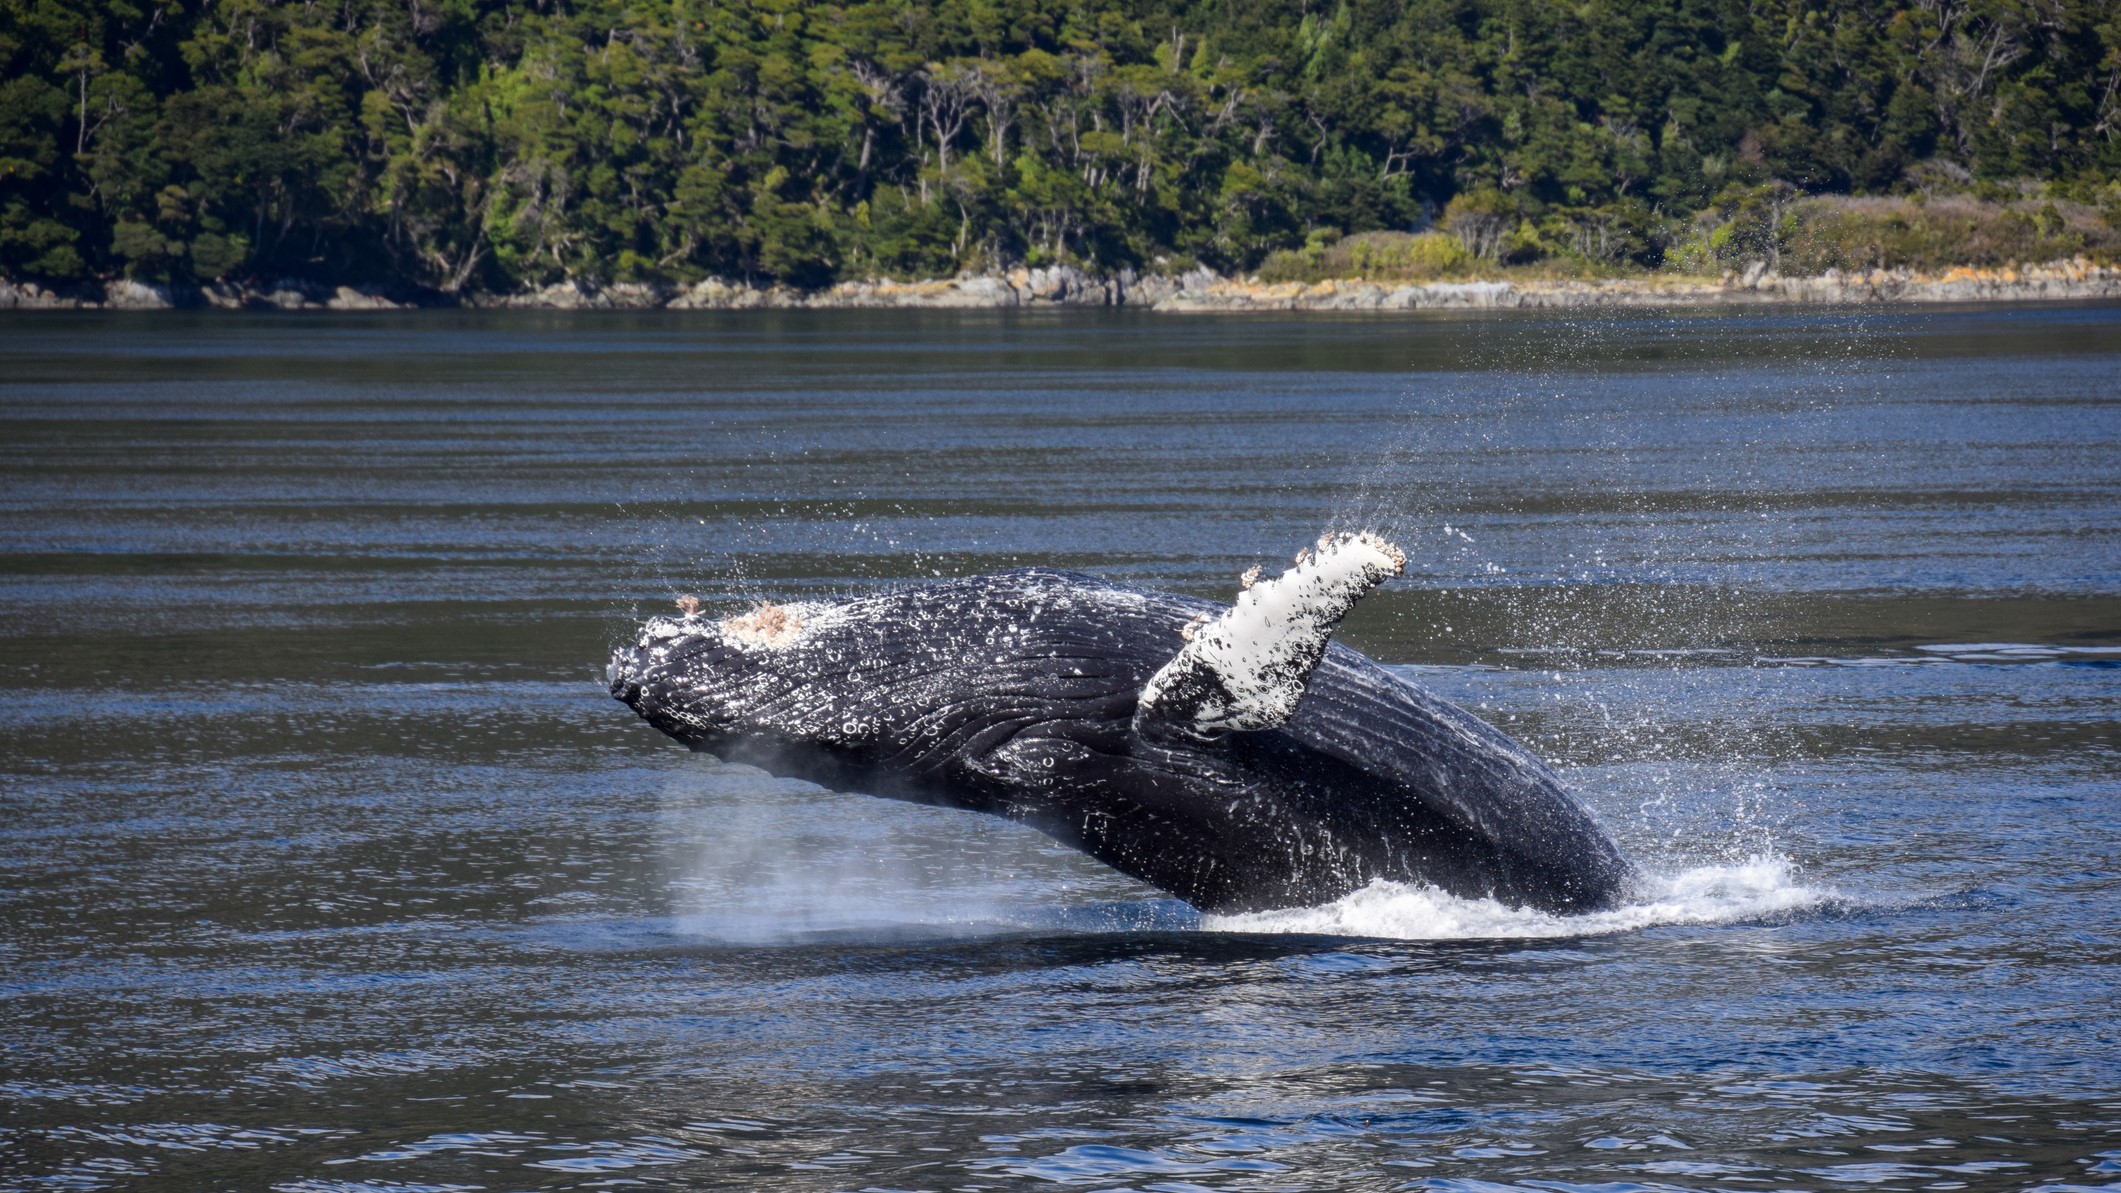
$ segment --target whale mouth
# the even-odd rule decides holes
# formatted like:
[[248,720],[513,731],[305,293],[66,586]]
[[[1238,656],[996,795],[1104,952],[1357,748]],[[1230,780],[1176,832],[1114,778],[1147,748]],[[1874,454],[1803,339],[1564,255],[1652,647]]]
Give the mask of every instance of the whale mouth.
[[615,648],[607,664],[605,679],[611,695],[631,706],[637,698],[642,667],[639,646]]
[[646,622],[636,642],[615,648],[607,665],[606,678],[611,695],[636,709],[644,677],[653,669],[667,660],[679,642],[704,635],[712,623],[703,622],[689,610],[682,618],[657,617]]

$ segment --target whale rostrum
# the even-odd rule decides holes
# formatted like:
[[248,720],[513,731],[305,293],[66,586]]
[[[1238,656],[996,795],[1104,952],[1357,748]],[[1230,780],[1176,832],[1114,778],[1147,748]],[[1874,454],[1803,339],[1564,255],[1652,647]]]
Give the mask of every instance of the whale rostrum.
[[613,653],[610,690],[656,728],[692,748],[846,790],[995,814],[1025,823],[1209,912],[1316,905],[1382,880],[1431,885],[1453,894],[1564,913],[1608,907],[1623,897],[1634,871],[1606,833],[1542,762],[1505,734],[1329,638],[1357,600],[1405,568],[1405,555],[1375,533],[1328,534],[1271,580],[1249,571],[1231,607],[1036,567],[836,602],[766,604],[716,620],[681,601],[682,616],[650,619],[635,642]]

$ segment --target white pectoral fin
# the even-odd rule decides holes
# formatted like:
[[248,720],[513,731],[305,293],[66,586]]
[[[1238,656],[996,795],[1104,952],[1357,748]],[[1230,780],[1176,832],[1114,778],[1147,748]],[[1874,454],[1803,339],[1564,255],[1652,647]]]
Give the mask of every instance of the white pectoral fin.
[[1143,686],[1135,721],[1140,726],[1160,725],[1203,736],[1273,729],[1291,717],[1336,627],[1362,595],[1405,569],[1404,553],[1379,536],[1366,532],[1326,536],[1278,578],[1251,583],[1252,571],[1234,606],[1217,618],[1192,628],[1190,641]]

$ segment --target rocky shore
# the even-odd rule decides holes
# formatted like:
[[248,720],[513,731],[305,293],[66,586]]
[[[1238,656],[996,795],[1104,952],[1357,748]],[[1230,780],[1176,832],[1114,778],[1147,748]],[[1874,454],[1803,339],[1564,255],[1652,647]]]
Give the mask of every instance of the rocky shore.
[[154,310],[191,308],[367,311],[433,307],[575,310],[622,309],[977,309],[1123,306],[1172,313],[1247,311],[1401,311],[1445,309],[1636,307],[1746,303],[1938,303],[2121,298],[2121,269],[2078,258],[2035,266],[1952,269],[1938,275],[1902,270],[1784,278],[1761,264],[1714,279],[1650,276],[1597,282],[1497,280],[1413,283],[1334,279],[1311,283],[1267,283],[1200,270],[1174,276],[1121,273],[1100,278],[1066,266],[914,282],[879,280],[841,283],[824,290],[807,291],[710,279],[686,288],[623,282],[600,286],[574,280],[519,294],[457,296],[356,286],[328,287],[287,278],[262,289],[224,283],[192,288],[120,279],[92,289],[50,290],[31,282],[0,281],[0,310]]

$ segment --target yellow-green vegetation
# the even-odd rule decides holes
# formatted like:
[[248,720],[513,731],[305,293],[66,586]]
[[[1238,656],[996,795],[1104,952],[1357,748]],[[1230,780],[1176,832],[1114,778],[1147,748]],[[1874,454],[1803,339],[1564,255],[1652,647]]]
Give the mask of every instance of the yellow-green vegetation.
[[1314,230],[1303,249],[1271,252],[1260,268],[1259,275],[1264,282],[1316,281],[1328,278],[1362,278],[1371,280],[1416,282],[1455,279],[1473,275],[1481,263],[1455,236],[1437,230],[1420,233],[1370,232],[1342,238],[1334,229]]
[[1785,273],[1817,274],[1831,268],[1845,271],[1903,267],[1932,273],[1958,266],[1991,267],[2045,262],[2082,256],[2106,265],[2115,262],[2121,239],[2112,212],[2068,200],[2025,200],[1997,203],[1959,195],[1927,200],[1916,198],[1817,198],[1798,205],[1780,266]]
[[2049,188],[2028,184],[2017,188],[1986,187],[1987,194],[1917,192],[1899,197],[1804,196],[1789,188],[1760,188],[1734,195],[1696,215],[1666,249],[1664,266],[1679,272],[1706,274],[1756,261],[1787,276],[1897,268],[1932,273],[1962,266],[1988,268],[2080,258],[2111,265],[2121,251],[2121,189],[2113,186],[2084,190],[2097,204],[2041,193]]
[[[2121,146],[2121,27],[2112,0],[1633,0],[1577,4],[1494,0],[235,0],[0,0],[0,277],[387,282],[454,292],[512,290],[561,280],[691,282],[710,275],[811,286],[860,277],[937,277],[1022,264],[1177,272],[1193,265],[1295,278],[1346,272],[1417,280],[1508,269],[1592,276],[1665,267],[1709,273],[1754,261],[1921,262],[2110,248]],[[1980,187],[2034,178],[2038,197],[1984,197]],[[1912,196],[1950,191],[1987,203],[1974,212]],[[1885,197],[1885,206],[1824,202],[1821,195]]]
[[1895,197],[1803,196],[1788,187],[1734,191],[1689,219],[1670,221],[1656,231],[1664,246],[1658,267],[1600,249],[1610,229],[1565,214],[1513,227],[1454,211],[1449,227],[1417,233],[1371,232],[1342,237],[1332,228],[1313,230],[1303,248],[1270,252],[1257,273],[1264,283],[1314,282],[1336,279],[1410,283],[1463,280],[1591,280],[1663,272],[1685,276],[1712,276],[1753,266],[1793,277],[1885,269],[1937,274],[1958,267],[1993,268],[2080,258],[2105,266],[2121,262],[2121,203],[2109,187],[2107,207],[2058,198],[1915,194]]

